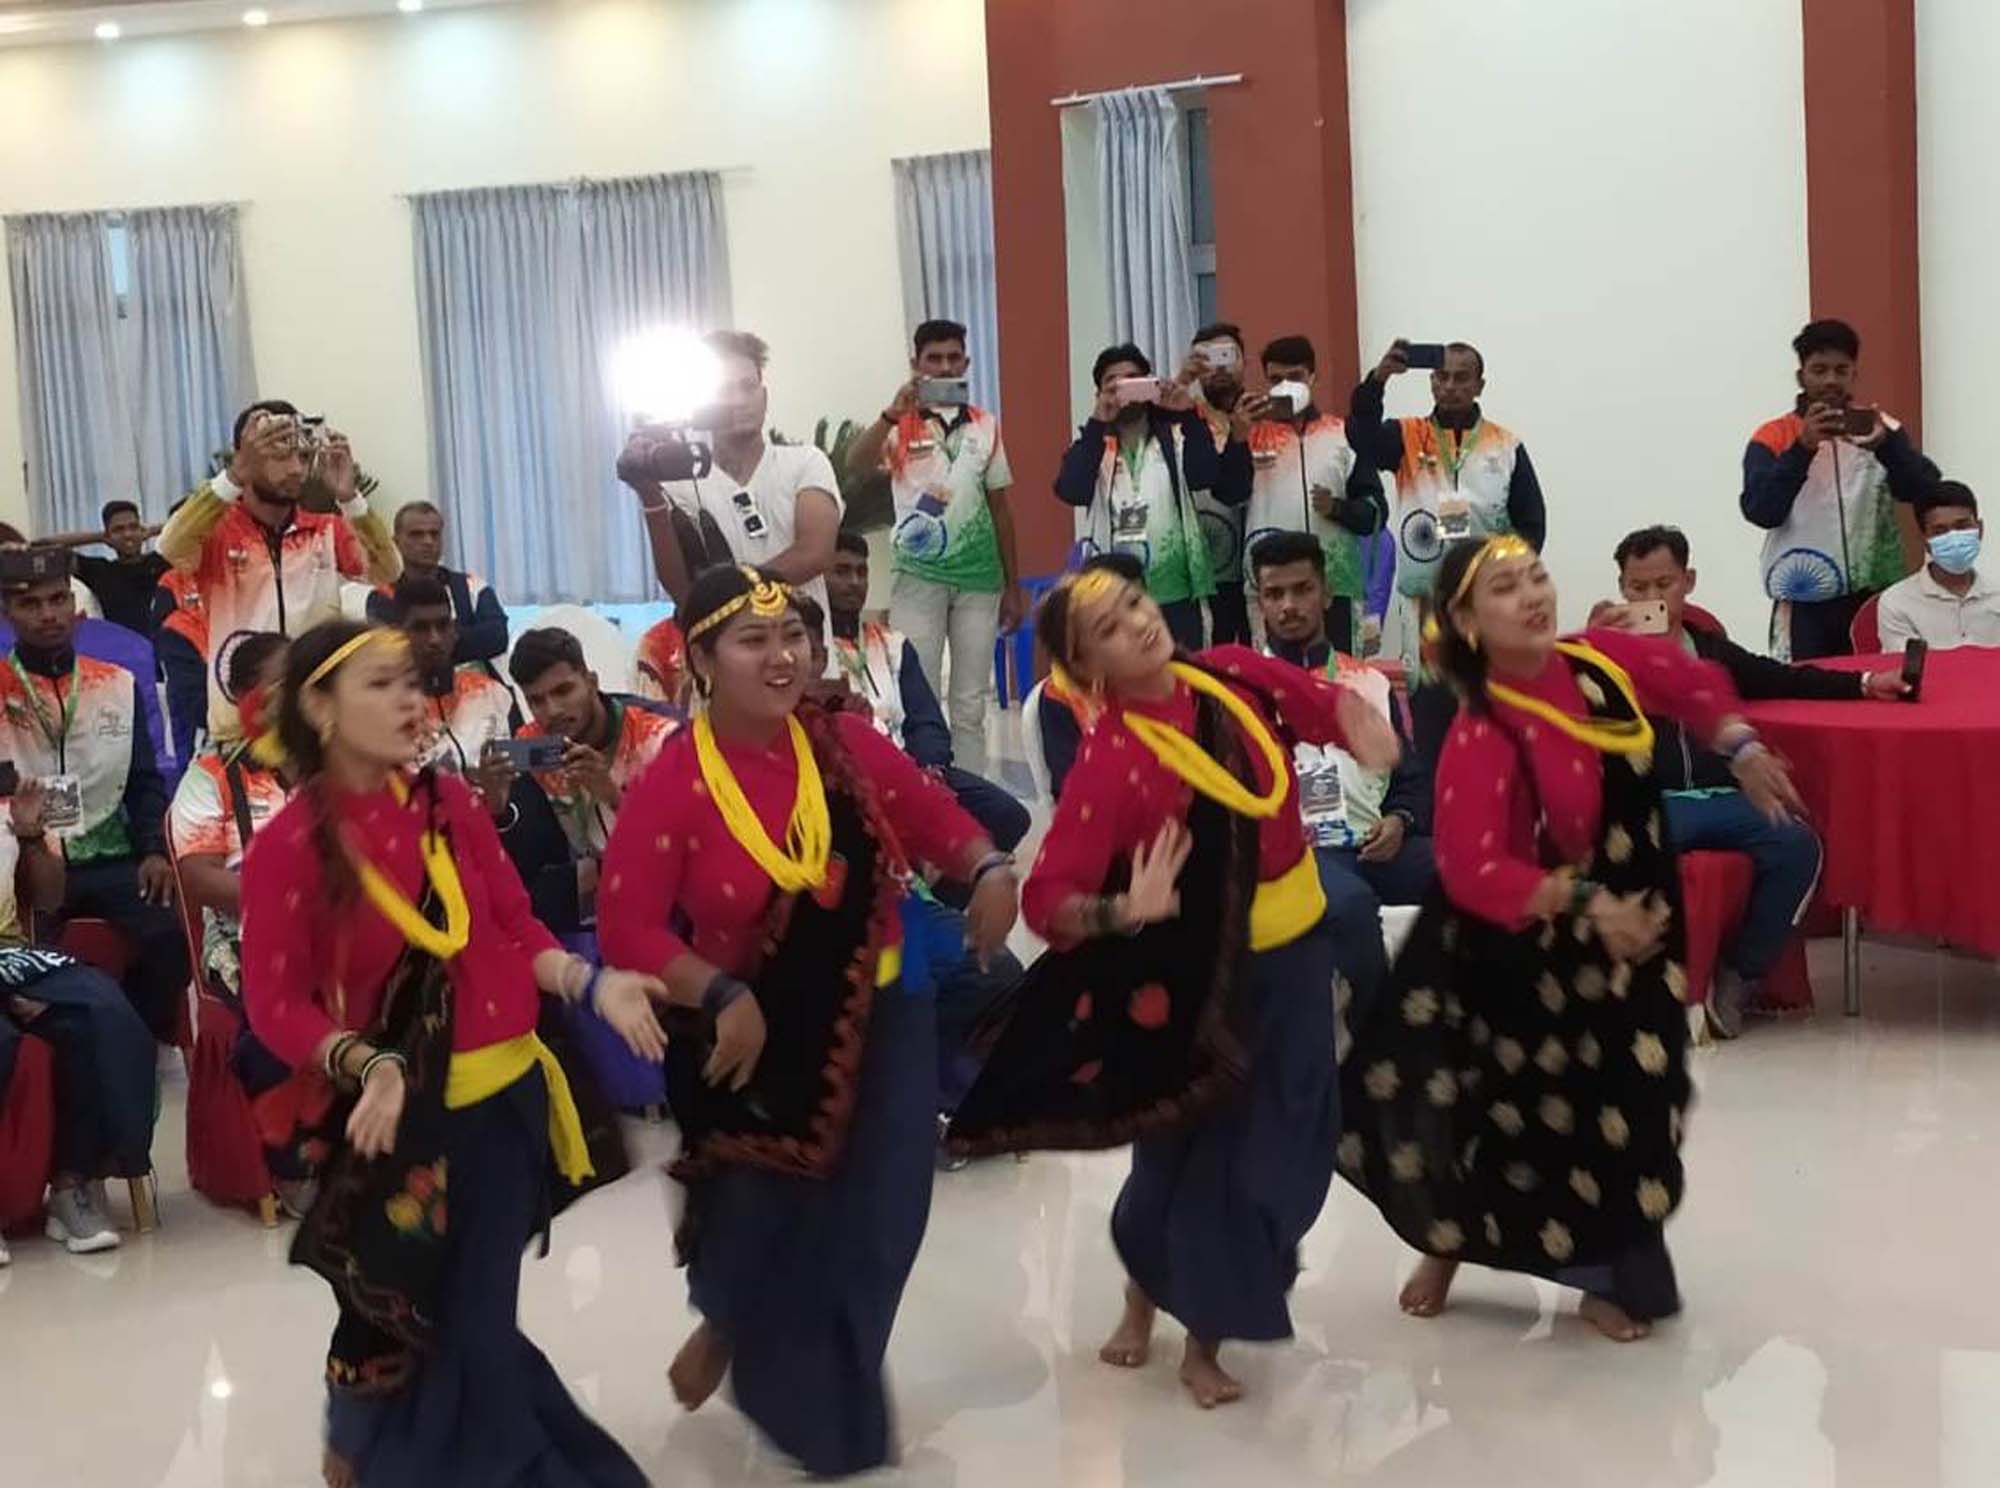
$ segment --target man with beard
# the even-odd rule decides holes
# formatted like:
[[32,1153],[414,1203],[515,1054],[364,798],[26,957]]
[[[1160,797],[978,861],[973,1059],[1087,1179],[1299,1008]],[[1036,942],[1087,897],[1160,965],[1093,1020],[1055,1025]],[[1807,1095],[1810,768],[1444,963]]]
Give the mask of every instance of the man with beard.
[[1210,602],[1211,644],[1247,644],[1251,638],[1244,579],[1245,503],[1250,486],[1252,464],[1248,439],[1252,422],[1240,411],[1244,400],[1243,370],[1245,347],[1240,327],[1228,322],[1215,322],[1196,331],[1190,353],[1201,374],[1197,384],[1202,410],[1221,461],[1217,486],[1194,491],[1194,503],[1215,578],[1215,593]]
[[[236,420],[229,468],[198,488],[170,519],[159,537],[159,551],[175,568],[193,575],[206,610],[214,655],[237,631],[272,631],[291,637],[340,614],[340,582],[343,577],[373,584],[392,584],[401,573],[401,561],[388,530],[357,490],[355,459],[346,437],[301,419],[292,403],[272,400],[251,405]],[[225,734],[232,728],[235,710],[211,667],[208,685],[210,733]],[[301,512],[298,501],[309,474],[316,474],[336,499],[337,515]]]

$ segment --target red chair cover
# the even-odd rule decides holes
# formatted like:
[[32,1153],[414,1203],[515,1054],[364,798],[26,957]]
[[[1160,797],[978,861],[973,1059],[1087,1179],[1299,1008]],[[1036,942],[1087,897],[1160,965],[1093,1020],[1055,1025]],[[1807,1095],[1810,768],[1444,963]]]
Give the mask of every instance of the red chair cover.
[[39,1218],[52,1161],[54,1121],[53,1054],[46,1042],[28,1035],[18,1042],[12,1075],[0,1097],[0,1231],[14,1228]]
[[[1686,918],[1688,994],[1689,1004],[1705,1003],[1710,993],[1721,949],[1740,924],[1753,881],[1751,859],[1739,853],[1698,851],[1680,855],[1680,869]],[[1764,984],[1757,1006],[1767,1012],[1788,1013],[1810,1011],[1814,1004],[1803,936],[1795,934]]]
[[186,1121],[186,1152],[190,1184],[211,1201],[224,1204],[255,1204],[274,1190],[249,1101],[229,1061],[240,1025],[236,1013],[218,999],[204,995],[198,999],[199,1018],[190,1065]]

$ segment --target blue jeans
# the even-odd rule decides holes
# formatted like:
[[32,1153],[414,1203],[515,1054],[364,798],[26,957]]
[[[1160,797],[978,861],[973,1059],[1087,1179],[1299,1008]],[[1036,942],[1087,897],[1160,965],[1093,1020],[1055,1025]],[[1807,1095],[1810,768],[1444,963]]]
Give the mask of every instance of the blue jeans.
[[1363,862],[1354,850],[1316,847],[1315,854],[1321,884],[1327,902],[1326,921],[1333,931],[1335,968],[1348,982],[1353,994],[1348,1017],[1349,1028],[1359,1028],[1387,979],[1388,969],[1380,918],[1380,905],[1421,905],[1436,877],[1433,843],[1428,836],[1408,836],[1396,858],[1384,863]]
[[1666,817],[1673,848],[1681,852],[1703,850],[1743,853],[1752,859],[1754,874],[1750,900],[1736,937],[1723,951],[1724,963],[1745,981],[1760,981],[1777,962],[1818,881],[1822,860],[1821,846],[1812,830],[1802,822],[1771,823],[1738,791],[1702,797],[1669,794],[1665,799]]

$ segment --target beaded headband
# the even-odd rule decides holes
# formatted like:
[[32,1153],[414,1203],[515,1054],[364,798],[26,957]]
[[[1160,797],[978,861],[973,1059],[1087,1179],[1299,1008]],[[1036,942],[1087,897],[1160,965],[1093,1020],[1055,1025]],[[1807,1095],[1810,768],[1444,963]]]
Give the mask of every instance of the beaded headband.
[[685,641],[690,642],[722,624],[747,606],[755,618],[771,619],[783,614],[791,602],[792,592],[790,585],[766,578],[751,568],[742,565],[738,570],[751,585],[748,590],[725,603],[685,631]]
[[1534,550],[1528,542],[1517,534],[1510,533],[1488,537],[1470,561],[1446,608],[1452,608],[1459,604],[1470,591],[1480,569],[1490,560],[1494,561],[1533,556]]
[[407,638],[402,631],[384,627],[371,627],[354,636],[337,648],[307,675],[304,686],[311,687],[322,681],[349,658],[370,644],[380,642],[406,653],[408,649]]

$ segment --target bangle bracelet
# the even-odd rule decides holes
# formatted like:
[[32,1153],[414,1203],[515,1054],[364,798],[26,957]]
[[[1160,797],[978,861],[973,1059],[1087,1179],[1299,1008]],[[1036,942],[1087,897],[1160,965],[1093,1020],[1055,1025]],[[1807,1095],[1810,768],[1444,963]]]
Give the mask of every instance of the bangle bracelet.
[[[576,1003],[581,1002],[595,974],[595,969],[589,961],[573,952],[566,963],[561,979],[560,994],[566,1002]],[[571,973],[581,971],[581,975],[572,988]]]
[[603,966],[593,966],[583,988],[580,1000],[585,1009],[593,1013],[597,1013],[597,992],[604,970]]
[[398,1051],[384,1048],[375,1050],[364,1063],[358,1076],[357,1083],[364,1087],[376,1067],[384,1063],[394,1063],[402,1073],[407,1073],[407,1063],[404,1056]]
[[701,1011],[711,1016],[718,1016],[751,990],[748,985],[727,972],[718,971],[705,988],[701,1000]]
[[642,499],[641,504],[642,512],[648,516],[655,516],[669,512],[673,506],[671,500],[663,498],[657,503],[648,502]]
[[343,1078],[342,1063],[347,1053],[358,1040],[358,1035],[351,1033],[344,1033],[339,1036],[329,1045],[323,1061],[324,1071],[330,1081],[337,1082]]

